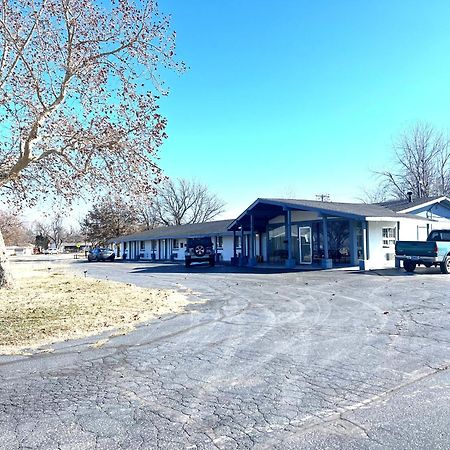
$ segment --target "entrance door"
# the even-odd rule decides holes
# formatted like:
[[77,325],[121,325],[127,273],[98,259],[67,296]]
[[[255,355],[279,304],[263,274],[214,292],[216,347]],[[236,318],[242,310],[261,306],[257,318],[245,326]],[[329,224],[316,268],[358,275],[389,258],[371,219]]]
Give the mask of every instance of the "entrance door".
[[311,227],[299,227],[299,242],[300,264],[312,264],[312,240]]

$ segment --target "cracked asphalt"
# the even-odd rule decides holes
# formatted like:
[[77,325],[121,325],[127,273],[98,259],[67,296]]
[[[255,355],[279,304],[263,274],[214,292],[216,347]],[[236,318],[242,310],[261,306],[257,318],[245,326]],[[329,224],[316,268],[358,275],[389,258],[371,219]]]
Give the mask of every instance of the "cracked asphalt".
[[101,348],[89,347],[97,338],[57,344],[54,352],[17,357],[0,356],[0,447],[7,449],[232,449],[236,448],[281,449],[450,449],[450,277],[431,270],[420,270],[413,275],[394,270],[368,273],[341,271],[302,272],[250,271],[221,268],[194,267],[189,271],[180,266],[142,263],[106,263],[90,264],[73,260],[71,268],[81,274],[86,268],[90,276],[134,283],[141,286],[178,289],[194,300],[184,314],[161,317],[126,335],[112,338]]

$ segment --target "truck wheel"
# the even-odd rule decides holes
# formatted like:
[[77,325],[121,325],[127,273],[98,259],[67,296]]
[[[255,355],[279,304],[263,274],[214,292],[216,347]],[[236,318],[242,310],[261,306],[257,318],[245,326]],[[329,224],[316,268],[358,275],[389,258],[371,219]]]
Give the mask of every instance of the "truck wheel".
[[408,260],[405,260],[403,265],[406,272],[413,273],[416,268],[416,263],[413,262]]
[[441,273],[445,274],[449,274],[450,272],[450,258],[448,255],[444,260],[444,261],[440,263],[440,265]]

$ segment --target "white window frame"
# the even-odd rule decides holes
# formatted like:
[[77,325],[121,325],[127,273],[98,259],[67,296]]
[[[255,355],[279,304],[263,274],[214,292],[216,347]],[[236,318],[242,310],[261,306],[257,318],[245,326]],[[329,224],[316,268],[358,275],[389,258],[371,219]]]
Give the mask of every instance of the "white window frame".
[[396,227],[383,227],[382,230],[382,244],[383,248],[387,248],[389,249],[395,247],[395,245],[397,238],[397,231]]

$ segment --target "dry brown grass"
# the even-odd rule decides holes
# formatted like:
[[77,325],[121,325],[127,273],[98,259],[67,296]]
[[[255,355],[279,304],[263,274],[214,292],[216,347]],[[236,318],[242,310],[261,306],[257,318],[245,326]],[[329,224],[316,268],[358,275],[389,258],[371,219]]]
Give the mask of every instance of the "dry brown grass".
[[[128,284],[79,277],[61,272],[48,273],[46,269],[30,271],[16,278],[14,288],[10,290],[0,290],[0,354],[22,353],[27,349],[32,349],[55,342],[95,335],[108,330],[114,330],[116,335],[131,330],[135,325],[166,314],[181,311],[187,303],[186,297],[173,291],[141,288]],[[105,341],[99,341],[96,346],[101,346]]]

